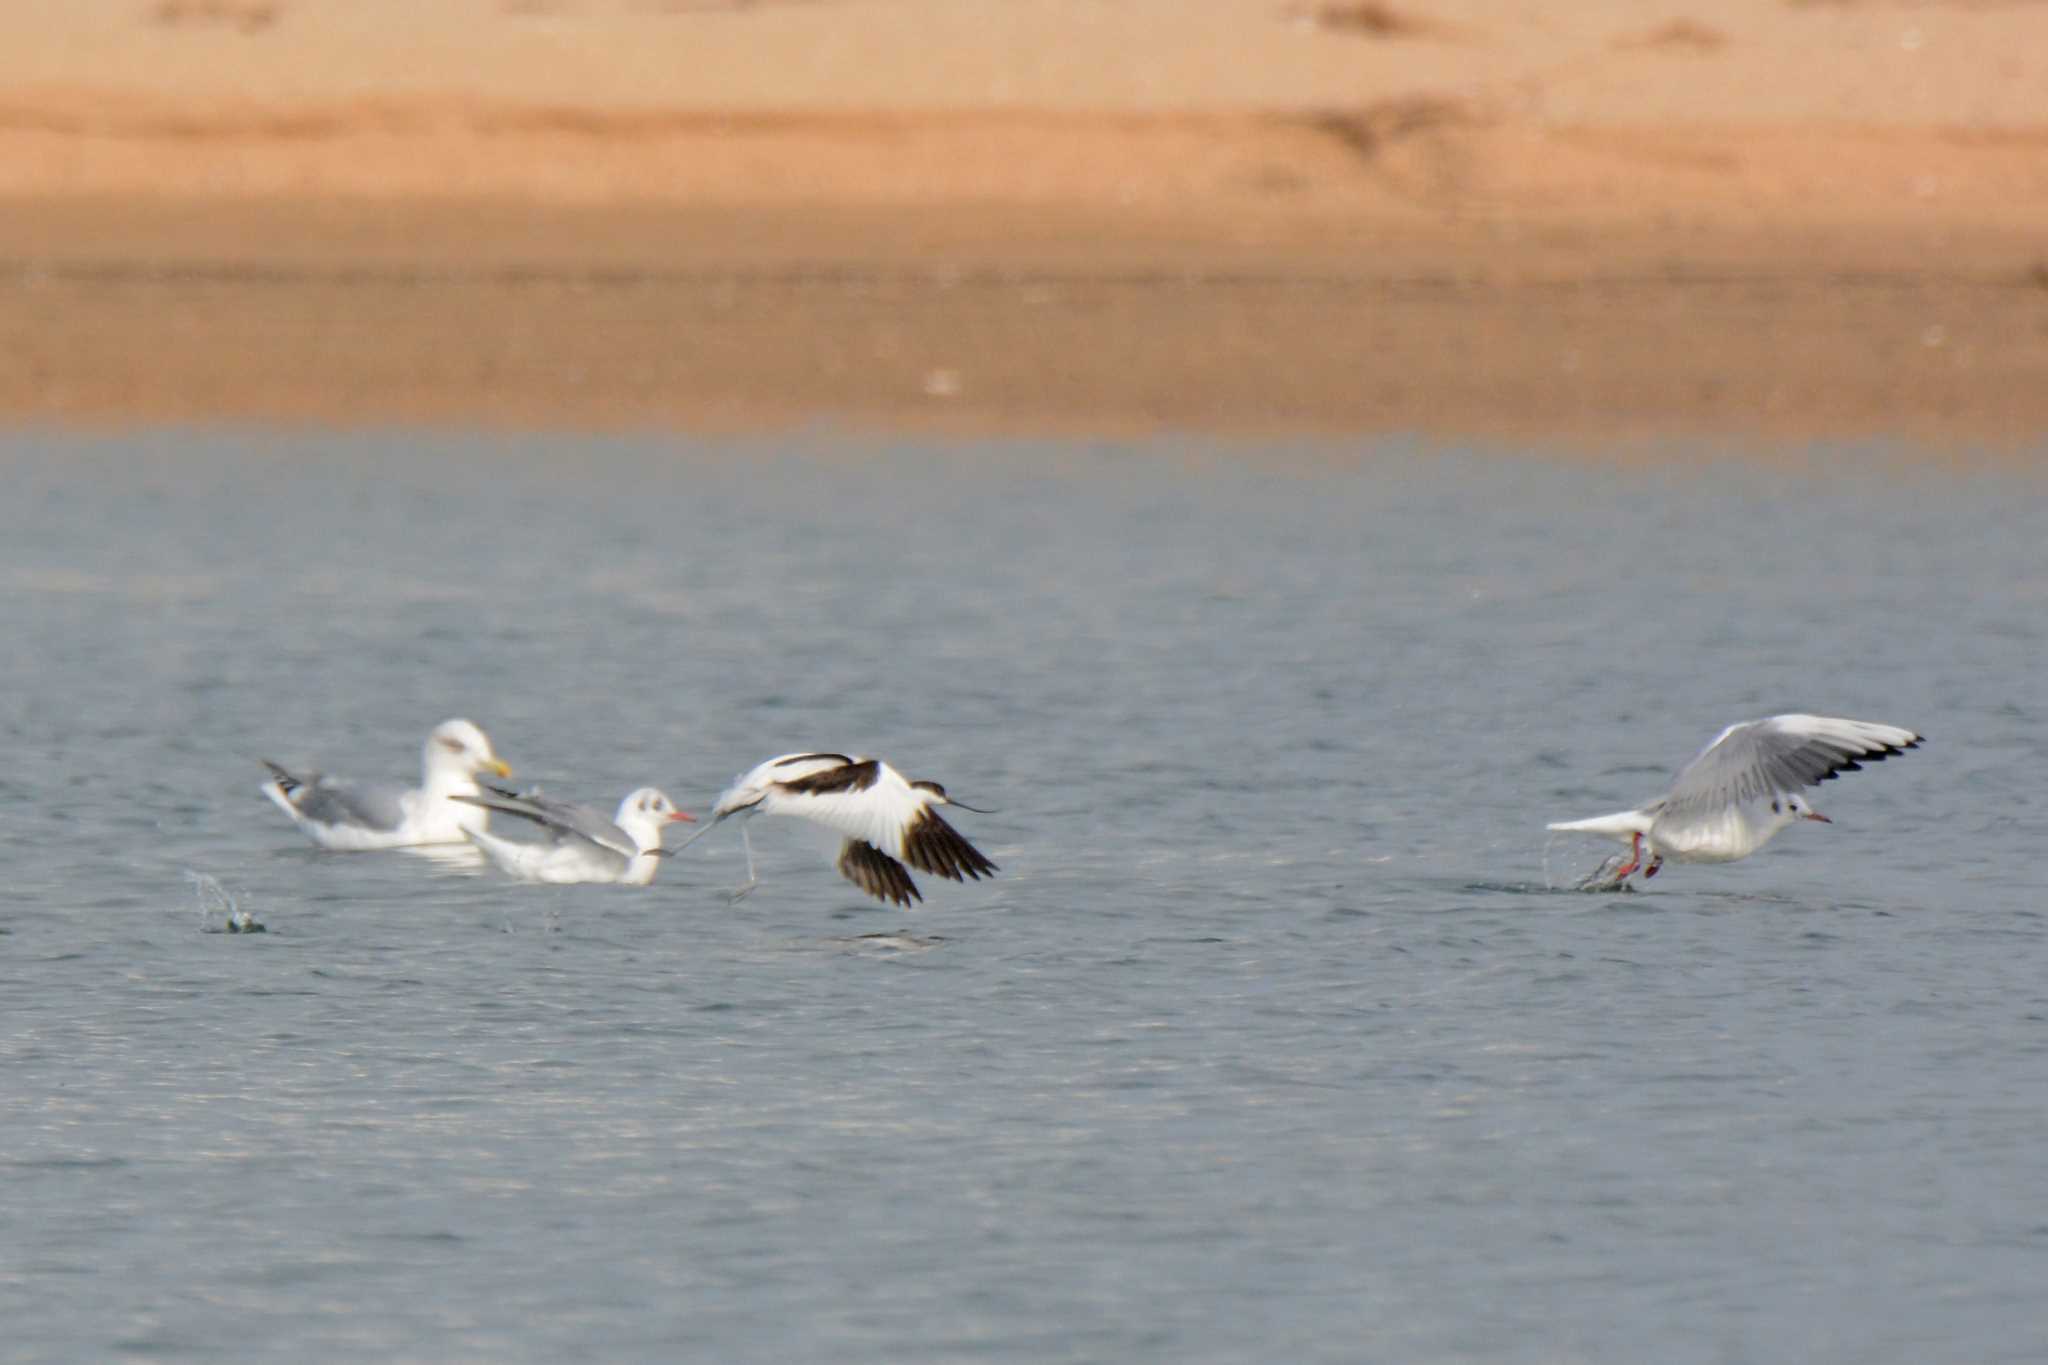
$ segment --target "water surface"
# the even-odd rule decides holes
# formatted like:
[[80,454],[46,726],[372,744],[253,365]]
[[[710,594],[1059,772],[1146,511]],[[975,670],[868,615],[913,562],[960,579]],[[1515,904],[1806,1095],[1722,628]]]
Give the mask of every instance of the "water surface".
[[[808,445],[173,432],[0,441],[0,886],[0,1317],[4,1358],[1532,1361],[2035,1360],[2048,1333],[2045,820],[2043,491],[2025,476],[1917,473],[1874,450],[1828,450],[1792,473],[1705,453],[1657,470],[1386,443],[1332,461],[1252,448]],[[737,907],[738,839],[706,838],[647,889],[527,887],[409,856],[319,854],[257,795],[260,756],[379,778],[411,775],[426,728],[457,713],[482,722],[524,781],[603,804],[649,781],[701,811],[732,773],[792,748],[877,753],[998,813],[956,820],[1003,872],[965,888],[920,876],[928,901],[909,914],[868,903],[831,871],[829,838],[759,822],[763,885]],[[1742,865],[1671,868],[1639,895],[1552,892],[1599,852],[1542,826],[1639,802],[1726,722],[1793,708],[1916,726],[1927,747],[1815,793],[1835,825],[1796,829]],[[210,875],[271,932],[220,934],[185,873]]]

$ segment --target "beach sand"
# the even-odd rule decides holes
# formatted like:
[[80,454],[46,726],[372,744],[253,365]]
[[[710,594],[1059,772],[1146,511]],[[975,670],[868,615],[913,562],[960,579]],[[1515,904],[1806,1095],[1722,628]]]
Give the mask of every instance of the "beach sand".
[[1811,438],[1907,438],[1934,455],[2038,451],[2048,426],[2048,5],[1986,0],[1725,0],[1721,4],[1255,3],[1239,0],[81,0],[0,11],[0,412],[16,423],[241,422],[765,431],[807,427],[1010,434],[1430,435],[1609,447],[1724,437],[1791,448]]

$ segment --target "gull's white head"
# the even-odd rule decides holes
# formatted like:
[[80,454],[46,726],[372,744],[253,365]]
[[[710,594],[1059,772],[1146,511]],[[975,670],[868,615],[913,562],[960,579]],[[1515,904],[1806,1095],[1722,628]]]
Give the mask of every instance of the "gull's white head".
[[695,817],[676,808],[669,797],[658,789],[649,787],[636,790],[623,799],[613,822],[634,839],[637,846],[644,850],[659,847],[665,827],[674,822],[693,822]]
[[489,772],[501,778],[510,777],[511,769],[497,757],[489,739],[479,727],[465,719],[451,719],[440,724],[431,732],[425,746],[425,766],[429,775],[441,773],[468,777],[480,772]]

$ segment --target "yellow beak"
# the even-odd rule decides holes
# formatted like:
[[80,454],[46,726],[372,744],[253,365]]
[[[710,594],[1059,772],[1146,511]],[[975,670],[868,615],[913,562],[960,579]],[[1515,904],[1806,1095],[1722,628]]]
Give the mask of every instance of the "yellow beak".
[[494,758],[485,765],[489,770],[501,779],[510,778],[512,774],[510,767],[501,760]]

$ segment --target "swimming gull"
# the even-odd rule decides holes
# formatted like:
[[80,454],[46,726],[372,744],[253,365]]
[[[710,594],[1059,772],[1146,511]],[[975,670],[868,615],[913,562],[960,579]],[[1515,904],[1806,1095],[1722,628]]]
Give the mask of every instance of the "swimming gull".
[[451,719],[434,728],[423,746],[421,786],[409,789],[393,784],[358,783],[312,771],[294,771],[264,759],[273,777],[259,789],[285,812],[320,847],[337,850],[365,850],[462,843],[467,831],[485,829],[489,815],[476,807],[456,803],[449,798],[478,793],[475,775],[481,771],[509,777],[511,771],[496,755],[487,736],[469,720]]
[[553,800],[536,792],[516,793],[494,788],[453,798],[464,803],[521,817],[541,825],[551,835],[547,842],[514,841],[480,830],[470,832],[470,840],[500,869],[522,881],[562,884],[595,882],[645,886],[653,880],[662,855],[661,838],[670,823],[695,819],[676,808],[664,792],[647,786],[628,794],[610,819],[592,807]]

